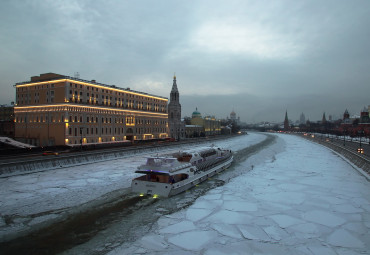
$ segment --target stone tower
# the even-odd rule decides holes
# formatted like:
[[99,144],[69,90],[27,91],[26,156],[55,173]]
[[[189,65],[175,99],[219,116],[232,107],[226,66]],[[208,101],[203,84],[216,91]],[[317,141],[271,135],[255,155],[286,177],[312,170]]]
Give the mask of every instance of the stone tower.
[[322,119],[322,123],[323,125],[327,124],[327,122],[325,113],[324,111]]
[[179,92],[177,86],[176,80],[176,76],[174,76],[173,81],[172,89],[170,95],[170,101],[168,105],[168,121],[169,127],[170,137],[175,139],[180,140],[185,138],[185,125],[183,121],[181,121],[181,105],[179,99]]
[[284,123],[284,130],[287,131],[290,129],[289,122],[288,118],[287,111],[286,111]]

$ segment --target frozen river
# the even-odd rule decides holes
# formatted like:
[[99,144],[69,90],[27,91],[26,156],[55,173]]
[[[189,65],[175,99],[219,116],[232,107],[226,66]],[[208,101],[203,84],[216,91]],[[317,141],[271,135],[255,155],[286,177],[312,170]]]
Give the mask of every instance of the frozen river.
[[[79,212],[83,208],[94,206],[95,201],[102,203],[107,200],[129,193],[132,179],[138,176],[134,172],[139,165],[145,163],[145,157],[150,155],[150,153],[138,153],[138,154],[120,158],[114,160],[58,169],[15,176],[0,178],[0,241],[6,241],[34,230]],[[256,144],[264,140],[266,136],[259,134],[251,134],[253,135],[243,136],[217,141],[217,145],[236,150]],[[176,148],[164,148],[157,153],[168,153],[187,148],[188,145],[183,145]],[[199,145],[192,145],[193,147],[200,146],[211,145],[212,141]]]
[[[115,248],[107,254],[113,255],[118,254],[204,254],[208,255],[227,254],[321,254],[326,255],[367,254],[370,249],[370,188],[368,180],[351,165],[328,149],[295,136],[287,135],[279,135],[276,143],[253,155],[241,160],[229,170],[217,178],[225,183],[209,190],[187,206],[181,208],[181,201],[191,200],[194,196],[194,190],[173,198],[156,202],[149,213],[138,215],[144,223],[148,217],[154,217],[155,221],[143,225],[133,224],[130,230],[135,233],[128,237],[122,231],[130,221],[124,220],[118,222],[86,243],[69,250],[64,254],[76,254],[87,253],[96,254],[105,253],[108,247]],[[172,213],[168,201],[181,209]]]
[[[368,180],[347,163],[327,149],[294,136],[282,135],[279,138],[285,142],[285,150],[261,164],[255,166],[253,170],[244,173],[225,184],[209,191],[205,195],[200,197],[189,207],[178,212],[160,217],[155,226],[136,241],[122,245],[109,254],[230,254],[321,254],[325,255],[336,254],[369,254],[370,246],[370,188]],[[237,168],[248,168],[253,157],[240,164]],[[281,146],[280,142],[274,146]]]
[[[244,149],[265,139],[263,134],[251,134],[218,142],[215,144],[238,151],[235,164],[226,172],[209,181],[201,187],[172,198],[154,201],[150,198],[142,201],[142,208],[138,205],[134,214],[129,217],[119,218],[86,242],[64,252],[66,254],[168,254],[364,254],[370,249],[370,187],[368,181],[349,164],[328,149],[295,136],[287,135],[278,135],[277,142],[261,151],[244,157]],[[133,171],[142,161],[143,155],[108,162],[75,167],[59,170],[1,179],[0,201],[2,222],[0,224],[3,238],[8,233],[13,234],[53,217],[57,217],[77,206],[99,198],[114,191],[126,191],[135,175]],[[12,224],[6,224],[7,217],[14,219]]]

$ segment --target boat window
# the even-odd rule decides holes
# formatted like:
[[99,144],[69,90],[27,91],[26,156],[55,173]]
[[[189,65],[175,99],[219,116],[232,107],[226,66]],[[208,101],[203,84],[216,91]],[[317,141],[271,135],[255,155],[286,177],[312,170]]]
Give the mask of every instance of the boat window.
[[154,166],[171,166],[173,162],[175,162],[176,159],[172,158],[148,158],[147,161],[147,165]]
[[178,157],[178,161],[183,162],[189,162],[191,160],[192,156],[191,154],[183,154]]

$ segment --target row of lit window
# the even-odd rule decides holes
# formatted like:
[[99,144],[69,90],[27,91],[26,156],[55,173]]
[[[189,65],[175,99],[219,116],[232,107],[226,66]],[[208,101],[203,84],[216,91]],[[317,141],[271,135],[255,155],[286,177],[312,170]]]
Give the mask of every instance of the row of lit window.
[[[130,94],[132,93],[119,92],[107,89],[104,89],[91,86],[85,86],[81,84],[79,86],[76,84],[70,83],[70,87],[73,88],[77,88],[79,87],[81,89],[85,88],[89,91],[94,91],[109,94],[114,94],[120,96],[126,96],[132,98],[140,99],[145,100],[143,99],[148,99],[148,97],[136,95]],[[163,100],[155,99],[150,99],[153,100],[156,102],[163,102]],[[72,94],[71,91],[70,89],[70,94]],[[81,91],[80,93],[82,93]]]
[[[166,125],[167,121],[165,120],[155,120],[136,118],[132,116],[126,116],[126,118],[118,118],[114,117],[113,119],[114,123],[122,123],[142,125]],[[48,122],[50,117],[50,122],[64,122],[64,114],[59,118],[49,114],[50,115],[34,115],[28,116],[29,122]],[[83,116],[79,116],[75,115],[76,116],[69,115],[69,123],[77,122],[81,122],[80,123],[84,122]],[[97,116],[86,116],[86,123],[98,123],[99,119]],[[22,122],[27,122],[27,116],[19,116],[14,120],[19,123]],[[112,118],[105,117],[101,117],[101,123],[108,123],[106,124],[112,123]]]
[[[107,127],[99,129],[100,128],[94,127],[90,127],[92,128],[86,127],[69,127],[68,132],[69,135],[71,136],[102,135],[117,135],[124,134],[124,128],[119,128],[115,127],[114,129],[111,127]],[[135,128],[135,132],[136,134],[157,133],[164,133],[166,132],[166,128],[152,128],[148,127],[150,128]],[[100,129],[101,133],[98,133]]]
[[[165,105],[151,104],[144,103],[127,100],[125,103],[124,101],[114,102],[109,99],[102,99],[101,98],[100,103],[98,98],[92,97],[94,98],[85,99],[86,103],[94,105],[101,105],[118,107],[131,109],[148,110],[146,111],[166,112],[166,108]],[[69,102],[78,103],[84,103],[82,98],[79,96],[75,97],[73,94],[72,97],[69,98]]]
[[[23,91],[34,90],[45,89],[49,88],[49,84],[46,84],[42,85],[38,85],[23,87],[17,88],[17,92]],[[54,84],[50,84],[50,88],[54,88]]]

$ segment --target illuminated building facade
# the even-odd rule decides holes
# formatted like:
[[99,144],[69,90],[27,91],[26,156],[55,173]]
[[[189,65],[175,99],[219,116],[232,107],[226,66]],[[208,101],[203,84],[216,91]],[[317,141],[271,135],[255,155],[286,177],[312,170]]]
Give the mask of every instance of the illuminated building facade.
[[204,135],[208,136],[209,135],[217,135],[221,134],[221,121],[217,119],[213,116],[207,116],[203,118],[197,108],[196,109],[192,114],[191,125],[199,126],[203,128]]
[[160,138],[164,138],[168,136],[167,98],[134,91],[129,88],[125,89],[114,86],[98,83],[94,80],[88,81],[52,73],[31,77],[31,81],[16,84],[16,105],[14,109],[15,117],[15,139],[38,146],[66,145],[111,142],[119,142],[129,140],[142,140]]

